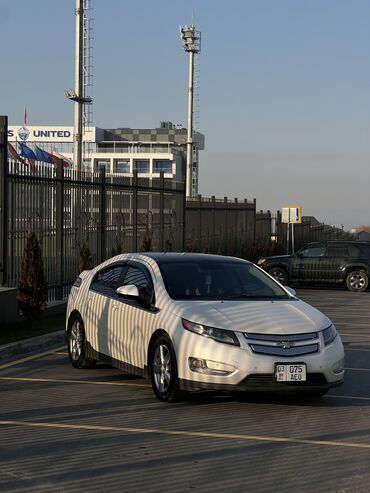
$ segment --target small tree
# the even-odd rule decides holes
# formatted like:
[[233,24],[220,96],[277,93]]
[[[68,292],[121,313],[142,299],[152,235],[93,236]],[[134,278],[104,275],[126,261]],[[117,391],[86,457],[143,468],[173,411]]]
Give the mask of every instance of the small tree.
[[122,253],[123,250],[121,242],[120,242],[117,237],[111,251],[111,256],[113,257]]
[[143,252],[148,252],[152,251],[152,238],[150,234],[148,233],[146,233],[143,239],[143,240],[140,251]]
[[17,296],[22,312],[27,318],[31,320],[40,318],[42,311],[46,308],[47,294],[47,285],[44,270],[40,245],[35,233],[31,233],[28,237],[21,265],[21,270],[19,284],[19,290]]
[[87,243],[85,241],[80,247],[80,254],[79,269],[79,273],[80,273],[85,270],[89,270],[92,269],[93,265],[93,261],[91,252]]

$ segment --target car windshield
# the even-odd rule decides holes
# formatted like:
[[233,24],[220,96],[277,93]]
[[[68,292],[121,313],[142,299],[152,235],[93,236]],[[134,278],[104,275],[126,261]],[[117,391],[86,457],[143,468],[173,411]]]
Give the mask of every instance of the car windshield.
[[177,300],[220,300],[233,299],[237,300],[246,299],[289,299],[290,297],[276,282],[251,263],[240,261],[232,261],[216,259],[208,260],[200,260],[184,259],[180,261],[162,262],[159,265],[166,288],[171,298]]

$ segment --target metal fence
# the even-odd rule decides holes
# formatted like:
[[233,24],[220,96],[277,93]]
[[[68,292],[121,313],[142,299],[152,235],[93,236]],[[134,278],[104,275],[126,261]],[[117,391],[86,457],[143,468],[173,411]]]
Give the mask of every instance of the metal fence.
[[[104,170],[99,173],[86,172],[38,163],[31,167],[17,161],[7,160],[7,118],[0,115],[0,286],[18,286],[21,263],[29,233],[36,232],[41,244],[45,272],[49,288],[48,301],[66,298],[71,285],[79,271],[80,251],[84,245],[88,245],[95,265],[119,252],[142,251],[190,251],[238,256],[256,261],[262,256],[292,252],[287,240],[287,225],[282,223],[280,213],[256,211],[256,201],[207,198],[201,197],[185,200],[184,182],[164,179],[163,172],[159,178],[139,178],[136,172],[131,178],[115,175],[106,176]],[[328,239],[355,239],[353,235],[338,228],[320,223],[314,218],[304,218],[303,224],[294,226],[295,251],[310,242]]]
[[187,251],[221,254],[245,257],[247,258],[250,254],[255,237],[256,231],[256,201],[246,201],[230,200],[226,197],[221,200],[214,197],[210,198],[205,198],[199,195],[197,199],[188,199],[186,202],[186,213],[185,246]]
[[7,178],[7,201],[5,209],[3,235],[7,240],[2,252],[3,285],[14,286],[18,284],[22,257],[29,234],[35,232],[41,243],[45,273],[49,289],[49,300],[64,298],[79,271],[79,252],[84,244],[89,245],[94,265],[120,252],[147,250],[182,250],[184,234],[184,183],[164,179],[163,174],[157,179],[138,178],[137,174],[131,177],[106,176],[104,169],[99,173],[85,172],[37,163],[34,169],[18,162],[9,160]]

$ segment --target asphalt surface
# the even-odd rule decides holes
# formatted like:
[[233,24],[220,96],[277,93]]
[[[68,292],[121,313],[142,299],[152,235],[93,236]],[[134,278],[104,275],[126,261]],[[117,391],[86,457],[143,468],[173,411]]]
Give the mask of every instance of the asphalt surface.
[[355,294],[339,289],[298,289],[299,296],[320,309],[332,319],[343,338],[346,350],[346,375],[344,387],[331,390],[328,395],[317,401],[286,397],[246,395],[242,398],[214,393],[193,394],[185,401],[174,404],[162,403],[156,400],[147,381],[100,364],[93,370],[74,370],[69,363],[65,348],[50,351],[37,358],[32,356],[0,366],[0,492],[184,492],[193,490],[215,492],[369,492],[370,485],[370,292]]

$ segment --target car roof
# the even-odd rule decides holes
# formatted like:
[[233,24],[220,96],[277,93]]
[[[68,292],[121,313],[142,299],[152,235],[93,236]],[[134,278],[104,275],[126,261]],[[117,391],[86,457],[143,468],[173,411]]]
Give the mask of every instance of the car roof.
[[306,246],[323,245],[351,245],[370,246],[370,241],[358,240],[321,240],[323,241],[312,242],[307,244]]
[[154,260],[157,264],[170,263],[188,262],[190,260],[197,262],[206,261],[226,261],[232,263],[246,262],[251,263],[247,260],[234,257],[218,255],[197,253],[189,252],[144,252],[139,255],[148,257]]

